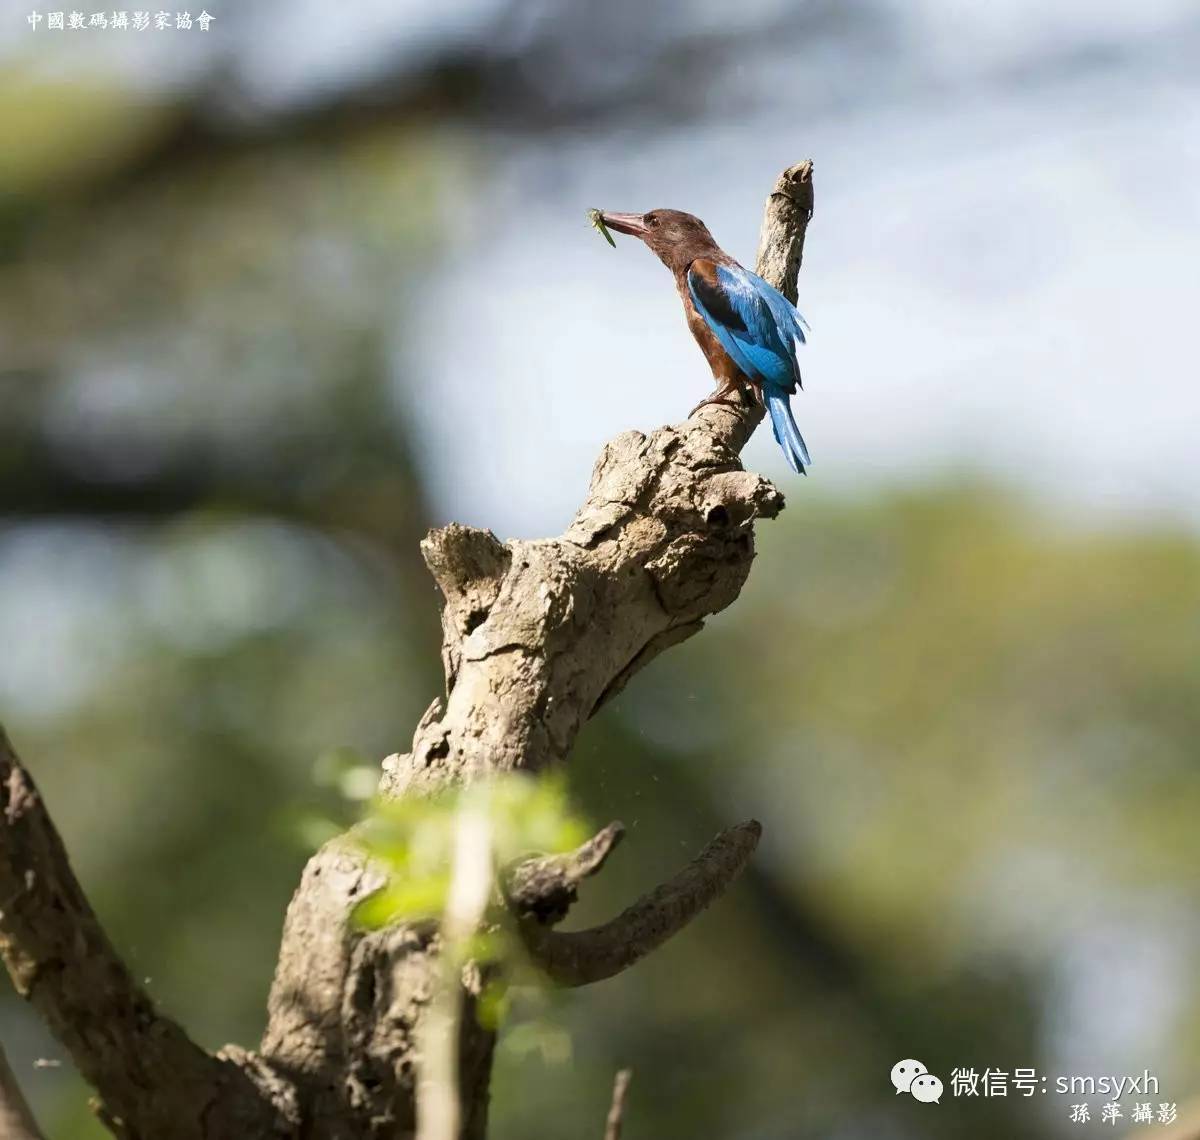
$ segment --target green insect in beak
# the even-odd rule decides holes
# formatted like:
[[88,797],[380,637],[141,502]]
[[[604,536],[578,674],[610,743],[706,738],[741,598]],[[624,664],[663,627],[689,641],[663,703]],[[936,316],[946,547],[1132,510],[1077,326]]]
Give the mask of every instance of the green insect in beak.
[[611,235],[604,222],[601,211],[593,208],[587,211],[588,220],[592,227],[596,229],[607,241],[614,248],[616,248],[615,243]]

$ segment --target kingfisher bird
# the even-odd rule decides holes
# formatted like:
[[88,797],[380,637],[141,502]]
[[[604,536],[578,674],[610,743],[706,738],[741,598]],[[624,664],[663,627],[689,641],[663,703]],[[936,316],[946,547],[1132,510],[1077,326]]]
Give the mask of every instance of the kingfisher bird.
[[793,417],[789,398],[802,384],[796,349],[805,342],[806,321],[786,297],[758,275],[747,270],[718,246],[705,224],[695,216],[676,210],[656,209],[644,214],[600,212],[604,225],[617,232],[641,239],[673,273],[689,328],[712,369],[718,388],[692,412],[707,404],[737,404],[732,397],[747,387],[771,417],[774,434],[792,469],[801,475],[812,461]]

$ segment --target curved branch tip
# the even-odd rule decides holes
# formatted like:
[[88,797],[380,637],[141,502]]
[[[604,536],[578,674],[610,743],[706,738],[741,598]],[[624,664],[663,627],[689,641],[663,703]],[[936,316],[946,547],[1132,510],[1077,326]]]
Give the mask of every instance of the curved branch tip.
[[757,820],[748,820],[716,835],[693,862],[668,881],[651,891],[609,922],[580,932],[556,932],[525,922],[521,928],[531,958],[553,982],[572,987],[584,985],[617,975],[666,942],[718,898],[746,866],[762,835],[762,826]]

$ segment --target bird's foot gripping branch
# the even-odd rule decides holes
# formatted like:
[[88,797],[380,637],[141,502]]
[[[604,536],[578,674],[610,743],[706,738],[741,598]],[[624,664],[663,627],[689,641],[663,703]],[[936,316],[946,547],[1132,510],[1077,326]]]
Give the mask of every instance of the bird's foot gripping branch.
[[[448,956],[501,897],[528,955],[552,981],[575,986],[611,977],[657,947],[721,894],[750,858],[761,830],[752,820],[723,831],[691,864],[606,924],[573,934],[555,931],[584,879],[599,872],[622,834],[615,823],[575,848],[503,868],[480,892],[478,874],[451,884],[441,923],[401,921],[370,928],[355,920],[356,908],[388,883],[386,869],[352,835],[330,842],[311,858],[288,909],[261,1048],[206,1052],[157,1010],[120,960],[72,873],[62,842],[30,777],[0,734],[0,951],[19,992],[34,1005],[96,1091],[98,1115],[116,1135],[135,1140],[210,1140],[254,1136],[316,1140],[485,1135],[494,1028],[476,1015],[487,973]],[[554,539],[502,543],[488,532],[452,525],[431,533],[422,548],[441,593],[446,697],[435,701],[417,726],[410,752],[386,760],[379,793],[386,799],[431,796],[509,773],[542,773],[566,762],[579,728],[652,658],[700,631],[705,619],[736,600],[754,555],[754,524],[781,511],[784,499],[770,482],[743,469],[737,456],[764,414],[758,402],[740,396],[731,403],[702,405],[687,421],[649,433],[629,432],[607,443],[596,464],[586,499],[566,533]],[[792,302],[812,200],[811,164],[785,170],[767,200],[757,273]],[[476,812],[456,827],[455,866],[492,871],[487,818]],[[430,1075],[447,984],[460,1015],[439,1056],[455,1071],[452,1103]],[[37,1132],[11,1081],[0,1080],[0,1116]]]

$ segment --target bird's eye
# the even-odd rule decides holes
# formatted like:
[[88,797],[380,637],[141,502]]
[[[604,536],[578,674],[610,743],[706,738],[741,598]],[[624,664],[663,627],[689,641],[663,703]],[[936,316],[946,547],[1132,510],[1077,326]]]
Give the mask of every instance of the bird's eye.
[[651,227],[656,227],[659,223],[659,218],[655,213],[646,214],[645,220],[647,225]]

